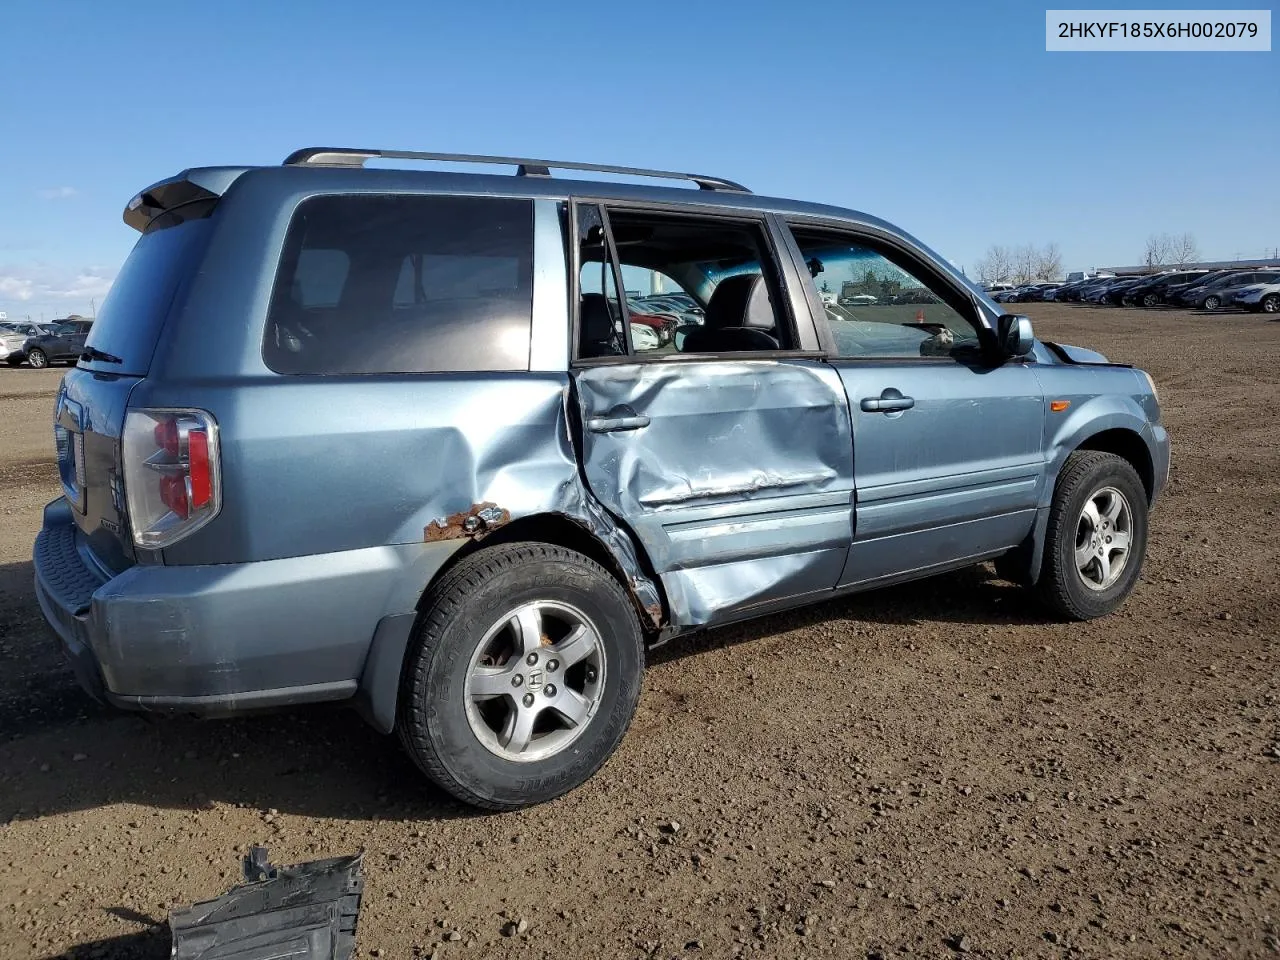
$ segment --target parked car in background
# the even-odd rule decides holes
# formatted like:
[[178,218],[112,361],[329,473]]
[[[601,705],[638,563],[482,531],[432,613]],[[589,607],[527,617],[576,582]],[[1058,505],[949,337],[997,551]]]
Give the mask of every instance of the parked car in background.
[[1232,270],[1217,270],[1195,276],[1188,280],[1175,284],[1171,284],[1165,291],[1165,302],[1171,305],[1182,305],[1182,296],[1194,288],[1213,284],[1240,272],[1239,270]]
[[630,329],[633,350],[642,351],[656,351],[666,343],[652,326],[642,322],[640,317],[632,315]]
[[1102,288],[1119,278],[1109,277],[1096,277],[1082,282],[1071,290],[1067,297],[1070,302],[1085,302],[1087,297],[1091,295],[1094,291]]
[[20,333],[25,336],[37,336],[49,331],[50,325],[27,321],[10,321],[0,321],[0,332],[7,332]]
[[22,363],[26,356],[25,345],[28,338],[32,333],[24,329],[22,325],[14,323],[0,322],[0,361],[12,366],[16,366]]
[[1098,285],[1091,290],[1088,296],[1088,302],[1103,304],[1119,305],[1123,296],[1135,286],[1144,282],[1144,278],[1138,277],[1118,277]]
[[1056,302],[1065,302],[1069,301],[1076,291],[1090,281],[1082,280],[1064,282],[1061,286],[1047,290],[1044,296],[1044,300]]
[[1096,281],[1082,291],[1079,299],[1083,302],[1098,304],[1106,302],[1107,294],[1118,289],[1123,289],[1136,282],[1135,278],[1123,277],[1111,277]]
[[27,363],[34,368],[43,368],[56,361],[75,361],[85,349],[86,340],[93,326],[92,321],[72,321],[55,325],[48,332],[28,339],[25,346]]
[[1054,281],[1037,282],[1030,288],[1022,299],[1024,302],[1042,302],[1048,298],[1048,294],[1055,290],[1062,285],[1060,282]]
[[992,299],[996,302],[1005,303],[1019,302],[1031,285],[1021,284],[1012,288],[1000,291],[992,295]]
[[1234,306],[1235,297],[1246,287],[1257,284],[1274,283],[1280,281],[1280,269],[1259,269],[1239,271],[1204,286],[1195,287],[1182,293],[1179,300],[1185,306],[1213,311],[1225,307]]
[[1280,313],[1280,282],[1254,284],[1245,287],[1234,294],[1233,305],[1255,312],[1262,312],[1275,315]]
[[1124,293],[1121,302],[1146,307],[1154,307],[1166,302],[1166,293],[1171,285],[1186,282],[1207,275],[1208,270],[1196,270],[1194,271],[1177,271],[1165,273],[1150,278],[1127,289]]

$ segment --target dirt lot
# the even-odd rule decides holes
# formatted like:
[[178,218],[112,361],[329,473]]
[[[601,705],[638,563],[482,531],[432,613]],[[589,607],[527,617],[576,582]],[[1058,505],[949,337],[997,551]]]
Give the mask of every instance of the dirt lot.
[[[55,494],[49,419],[59,371],[0,371],[0,957],[167,957],[167,938],[153,927],[173,904],[217,896],[238,874],[238,851],[262,841],[284,862],[367,849],[368,888],[358,934],[361,957],[660,957],[1265,956],[1280,948],[1280,685],[1278,681],[1280,468],[1280,325],[1261,318],[1028,304],[1039,333],[1145,366],[1157,378],[1174,444],[1173,480],[1155,514],[1145,578],[1120,614],[1085,626],[1049,622],[1019,591],[980,568],[677,642],[653,655],[639,714],[619,754],[582,790],[538,810],[477,816],[427,788],[395,746],[343,711],[324,709],[231,722],[162,721],[108,713],[83,698],[46,637],[32,593],[29,551],[44,502]],[[528,923],[524,933],[502,935],[509,919]]]

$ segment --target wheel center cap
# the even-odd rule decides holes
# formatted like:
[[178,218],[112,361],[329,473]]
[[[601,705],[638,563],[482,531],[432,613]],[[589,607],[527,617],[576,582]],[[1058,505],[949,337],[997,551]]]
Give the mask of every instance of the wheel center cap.
[[544,674],[542,670],[536,669],[528,672],[525,676],[525,687],[532,693],[536,693],[541,689],[544,684]]

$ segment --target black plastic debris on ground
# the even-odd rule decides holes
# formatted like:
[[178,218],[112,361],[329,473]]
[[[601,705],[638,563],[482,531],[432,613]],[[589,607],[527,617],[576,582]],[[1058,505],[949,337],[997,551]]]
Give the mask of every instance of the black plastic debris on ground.
[[363,853],[287,866],[273,866],[268,862],[266,847],[255,847],[243,861],[245,880],[220,897],[171,912],[169,919],[175,960],[271,960],[278,957],[293,960],[348,960],[353,956],[357,918],[364,882],[361,871]]

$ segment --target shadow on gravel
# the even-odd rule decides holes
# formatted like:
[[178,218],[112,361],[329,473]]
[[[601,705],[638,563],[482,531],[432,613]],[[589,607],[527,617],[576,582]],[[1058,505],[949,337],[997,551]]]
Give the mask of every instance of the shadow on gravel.
[[171,939],[167,924],[159,924],[147,930],[79,944],[60,953],[48,956],[45,960],[164,960],[171,956]]
[[722,627],[676,639],[652,652],[647,661],[651,665],[667,662],[710,649],[757,640],[782,631],[808,627],[830,621],[851,620],[908,627],[924,623],[955,623],[1005,625],[1040,625],[1055,622],[1026,589],[996,578],[988,565],[980,565],[914,582],[847,596],[750,621]]
[[[283,814],[358,820],[450,819],[478,815],[434,789],[403,753],[394,738],[381,736],[349,709],[323,705],[233,719],[203,721],[181,717],[156,717],[117,710],[95,703],[77,685],[41,615],[34,595],[31,563],[0,564],[0,823],[121,803],[160,808],[205,809],[218,802]],[[269,840],[271,828],[264,826],[263,837]]]
[[[0,565],[0,725],[0,822],[123,803],[159,808],[204,809],[217,802],[275,813],[356,820],[446,819],[482,815],[435,790],[403,754],[394,738],[380,736],[350,711],[333,704],[234,719],[204,721],[121,712],[94,703],[77,686],[42,618],[34,597],[30,563]],[[651,654],[650,663],[668,662],[709,649],[828,621],[852,620],[908,626],[923,622],[1013,624],[1044,623],[1044,615],[1024,590],[992,578],[988,568],[979,567],[910,584],[844,598],[674,641]]]

